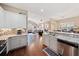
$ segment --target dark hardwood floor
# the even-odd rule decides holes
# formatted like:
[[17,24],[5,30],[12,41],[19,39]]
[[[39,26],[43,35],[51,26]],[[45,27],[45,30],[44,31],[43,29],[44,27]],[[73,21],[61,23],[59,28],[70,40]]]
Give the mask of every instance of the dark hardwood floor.
[[[41,37],[36,41],[31,43],[29,46],[21,48],[11,51],[6,55],[9,56],[48,56],[45,54],[46,53],[41,50],[46,46],[43,46],[42,41],[42,37]],[[37,43],[37,41],[38,41],[38,42]]]

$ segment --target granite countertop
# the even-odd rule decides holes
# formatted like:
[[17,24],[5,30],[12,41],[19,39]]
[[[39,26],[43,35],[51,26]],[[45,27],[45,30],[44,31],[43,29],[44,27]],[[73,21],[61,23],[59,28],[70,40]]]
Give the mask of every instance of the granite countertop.
[[[57,35],[55,35],[56,38],[65,42],[71,43],[75,45],[79,45],[79,34],[78,33],[74,33],[64,32],[56,32]],[[51,34],[46,33],[49,35]]]
[[63,34],[74,35],[79,35],[79,33],[67,32],[55,32],[58,34]]
[[13,34],[11,35],[6,35],[0,36],[0,40],[6,40],[10,37],[18,36],[27,35],[27,34],[15,35],[17,34]]
[[55,37],[59,40],[61,40],[70,44],[75,44],[73,45],[78,46],[79,44],[79,38],[68,37],[63,35],[59,35]]

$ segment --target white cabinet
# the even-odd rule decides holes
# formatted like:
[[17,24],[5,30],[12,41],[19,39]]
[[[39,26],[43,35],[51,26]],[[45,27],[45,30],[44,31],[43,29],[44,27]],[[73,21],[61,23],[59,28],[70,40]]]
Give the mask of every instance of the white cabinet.
[[0,6],[0,28],[26,28],[26,15],[16,13],[3,10]]
[[9,51],[10,50],[14,49],[18,47],[19,43],[18,39],[15,37],[16,38],[11,37],[7,39],[7,54]]
[[6,21],[5,20],[5,15],[4,11],[0,6],[0,28],[4,28],[5,26]]
[[11,50],[25,46],[27,46],[27,36],[25,35],[21,35],[23,36],[17,36],[9,37],[7,40],[7,53],[10,49]]
[[10,40],[11,44],[11,49],[14,49],[19,47],[19,41],[17,37],[11,38],[11,42]]
[[15,26],[15,24],[17,17],[17,13],[14,13],[6,11],[6,22],[7,28],[15,28],[17,24]]
[[50,35],[50,39],[49,48],[54,51],[57,51],[57,39],[54,37],[56,36]]
[[44,44],[52,50],[56,51],[57,53],[57,41],[56,37],[51,34],[44,34],[43,37],[43,44]]
[[18,14],[17,13],[17,18],[18,18],[16,23],[17,25],[17,27],[24,28],[26,28],[26,15]]
[[20,36],[19,39],[19,47],[26,46],[27,44],[27,36],[25,34],[24,36]]
[[49,34],[44,34],[43,37],[44,40],[43,41],[45,45],[49,47],[50,39],[49,38]]
[[17,48],[18,48],[19,44],[19,41],[16,36],[14,37],[12,37],[8,38],[7,43],[7,51]]
[[8,28],[26,28],[26,15],[24,15],[20,14],[7,11],[6,12],[6,19],[7,23],[6,21],[7,25],[6,23],[7,27]]

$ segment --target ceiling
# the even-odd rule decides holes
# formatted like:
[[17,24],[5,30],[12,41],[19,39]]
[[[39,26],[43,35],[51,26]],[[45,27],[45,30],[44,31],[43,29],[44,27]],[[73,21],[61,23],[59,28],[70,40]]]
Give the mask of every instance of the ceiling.
[[[42,22],[44,21],[46,21],[50,19],[51,18],[53,18],[55,20],[66,18],[77,16],[79,16],[79,3],[5,3],[8,5],[19,8],[24,10],[28,10],[28,16],[29,20],[33,21],[37,23],[40,23],[41,21],[40,21],[42,17]],[[44,12],[41,12],[41,8],[43,11]]]

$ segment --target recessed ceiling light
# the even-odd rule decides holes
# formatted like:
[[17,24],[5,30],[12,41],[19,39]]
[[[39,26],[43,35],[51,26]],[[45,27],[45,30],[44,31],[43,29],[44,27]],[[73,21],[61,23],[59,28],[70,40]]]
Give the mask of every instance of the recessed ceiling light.
[[42,12],[44,12],[44,9],[39,10]]

